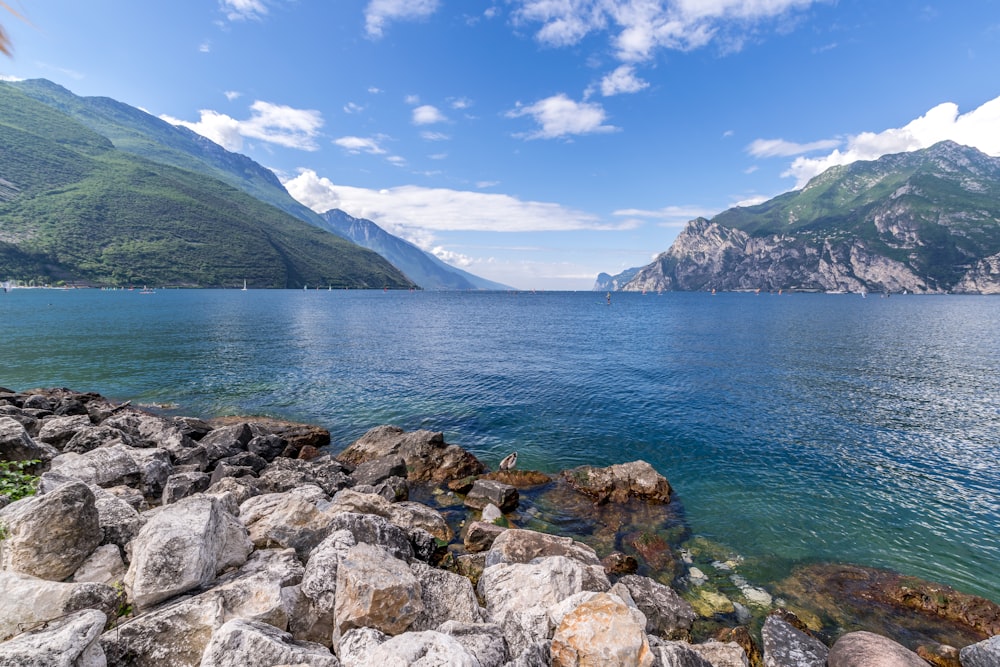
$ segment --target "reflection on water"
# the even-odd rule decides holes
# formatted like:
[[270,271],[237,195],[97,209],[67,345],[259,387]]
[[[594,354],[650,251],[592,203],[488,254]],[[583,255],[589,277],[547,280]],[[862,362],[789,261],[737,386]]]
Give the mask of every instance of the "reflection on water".
[[553,471],[586,463],[600,465],[640,458],[653,462],[680,493],[692,530],[737,549],[759,577],[780,579],[790,562],[830,559],[898,569],[1000,601],[1000,473],[996,465],[1000,436],[1000,300],[980,297],[899,297],[865,300],[847,295],[621,294],[609,308],[596,293],[503,294],[262,291],[57,292],[21,290],[0,297],[0,383],[16,389],[58,385],[151,403],[177,403],[182,413],[266,414],[320,423],[331,430],[336,448],[345,445],[372,426],[384,423],[439,430],[493,465],[513,448],[520,452],[521,466]]

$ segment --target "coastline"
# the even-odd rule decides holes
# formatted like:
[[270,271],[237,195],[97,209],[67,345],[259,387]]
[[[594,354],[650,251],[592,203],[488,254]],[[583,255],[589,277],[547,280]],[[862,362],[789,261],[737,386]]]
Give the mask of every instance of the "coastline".
[[[363,664],[386,651],[402,651],[402,641],[450,642],[428,632],[454,637],[491,637],[497,664],[555,664],[588,648],[573,642],[581,627],[614,619],[642,627],[629,641],[639,665],[685,651],[744,654],[752,665],[779,652],[776,636],[820,652],[860,629],[928,654],[950,641],[957,651],[1000,633],[1000,605],[927,582],[853,565],[811,566],[792,574],[781,590],[766,590],[740,575],[740,555],[691,534],[667,480],[643,462],[623,462],[604,468],[580,467],[548,477],[515,470],[489,473],[476,457],[436,433],[376,427],[334,456],[327,452],[330,434],[320,427],[251,418],[201,419],[160,416],[92,394],[57,390],[0,391],[2,459],[39,460],[40,495],[0,508],[0,521],[8,525],[0,550],[1,575],[25,587],[48,581],[86,590],[87,607],[74,602],[73,618],[97,610],[114,630],[94,631],[84,650],[104,652],[108,664],[125,664],[124,655],[148,641],[148,652],[170,638],[148,639],[149,626],[179,612],[184,596],[224,607],[226,622],[192,620],[202,639],[199,661],[227,625],[263,621],[297,641],[316,643],[342,664]],[[183,531],[201,516],[206,525],[225,526],[197,548],[201,570],[193,578],[182,563],[168,578],[187,580],[183,586],[163,581],[164,553],[145,525]],[[360,583],[347,575],[354,568],[395,582],[380,592],[421,608],[405,623],[398,614],[356,609]],[[230,604],[232,592],[254,577],[294,591],[265,612]],[[38,505],[73,490],[78,530],[37,527]],[[45,630],[11,633],[13,629],[55,622],[68,612],[65,599],[54,617],[29,619],[10,602],[3,605],[8,620],[0,651]],[[83,581],[78,571],[99,551],[112,562],[97,568],[111,579]],[[517,579],[538,576],[543,598],[523,599]],[[75,550],[58,547],[42,535],[72,531]],[[167,523],[175,508],[187,508],[179,526]],[[439,628],[459,622],[475,626],[448,634]],[[455,655],[479,656],[456,638]],[[38,564],[75,555],[59,567]],[[462,618],[443,618],[458,608],[464,609]],[[845,580],[856,587],[844,596]],[[255,626],[240,632],[268,632]]]

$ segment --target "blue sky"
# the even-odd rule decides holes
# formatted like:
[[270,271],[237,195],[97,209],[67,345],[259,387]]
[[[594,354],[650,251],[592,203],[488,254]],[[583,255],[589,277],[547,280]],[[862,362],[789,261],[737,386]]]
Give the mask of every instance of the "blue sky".
[[918,148],[949,138],[1000,156],[1000,1],[756,0],[98,0],[24,0],[10,3],[24,18],[0,17],[13,45],[13,57],[0,60],[0,76],[50,79],[81,95],[109,96],[188,127],[275,170],[292,194],[319,212],[335,207],[364,217],[475,274],[524,289],[590,289],[598,272],[643,265],[667,248],[687,220],[798,188],[828,166]]

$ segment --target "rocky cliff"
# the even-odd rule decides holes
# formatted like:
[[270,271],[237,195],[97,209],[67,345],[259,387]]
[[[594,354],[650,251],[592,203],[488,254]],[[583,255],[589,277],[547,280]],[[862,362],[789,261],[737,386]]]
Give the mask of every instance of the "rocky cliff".
[[623,290],[753,290],[876,291],[924,293],[1000,293],[1000,160],[948,141],[927,149],[834,168],[813,179],[804,189],[784,194],[758,206],[730,209],[710,220],[702,218],[691,221],[670,247],[625,284]]

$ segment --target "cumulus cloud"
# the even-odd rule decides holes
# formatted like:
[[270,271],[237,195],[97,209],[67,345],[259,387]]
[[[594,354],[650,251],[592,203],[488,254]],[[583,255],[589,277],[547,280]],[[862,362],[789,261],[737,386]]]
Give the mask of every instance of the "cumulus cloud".
[[371,0],[365,10],[365,25],[368,36],[373,39],[377,39],[383,36],[386,26],[393,21],[423,19],[434,13],[440,5],[439,0]]
[[195,122],[185,121],[164,115],[159,117],[172,124],[182,126],[210,139],[229,150],[238,151],[242,149],[245,137],[296,149],[314,151],[318,149],[316,139],[324,122],[320,112],[313,110],[304,110],[257,100],[251,105],[250,119],[239,120],[213,110],[200,110],[200,121]]
[[650,220],[662,227],[682,227],[689,221],[695,218],[702,217],[710,218],[719,211],[698,206],[680,206],[672,205],[657,209],[621,209],[614,211],[613,215],[625,218],[633,227],[637,227],[645,220]]
[[412,239],[419,230],[434,231],[527,232],[623,228],[624,223],[609,224],[594,215],[548,202],[524,201],[508,195],[437,188],[425,188],[411,185],[380,190],[338,185],[308,169],[304,169],[296,176],[283,183],[293,197],[316,212],[339,208],[354,216],[373,220],[393,233]]
[[648,87],[649,83],[641,79],[636,76],[634,66],[630,65],[621,65],[612,72],[603,78],[600,85],[601,94],[606,97],[626,93],[635,93]]
[[412,122],[416,125],[424,125],[438,123],[447,121],[447,119],[441,111],[432,105],[421,105],[412,110]]
[[509,118],[531,116],[540,127],[534,132],[515,135],[527,139],[547,139],[586,134],[614,132],[618,130],[616,126],[604,124],[608,116],[600,104],[575,101],[560,93],[527,106],[519,104],[516,108],[506,113]]
[[267,14],[268,11],[264,0],[220,0],[222,8],[229,20],[243,20],[258,19]]
[[758,23],[779,18],[823,0],[513,0],[516,7],[512,15],[518,25],[541,24],[535,35],[539,42],[553,47],[573,45],[592,33],[609,31],[619,59],[626,62],[649,60],[658,48],[689,51],[718,40],[725,50],[737,50],[742,41],[741,32],[752,29]]
[[333,140],[335,144],[353,154],[365,153],[374,154],[384,154],[388,151],[381,147],[376,139],[353,136],[346,136]]
[[847,164],[861,160],[873,160],[887,154],[905,152],[926,148],[941,141],[950,140],[963,145],[974,147],[989,155],[1000,156],[1000,96],[966,113],[960,115],[958,106],[950,102],[939,104],[919,117],[900,128],[892,128],[877,132],[867,132],[848,137],[844,150],[836,149],[826,156],[814,158],[801,156],[795,159],[783,176],[796,178],[796,188],[801,188],[812,178],[833,166]]

